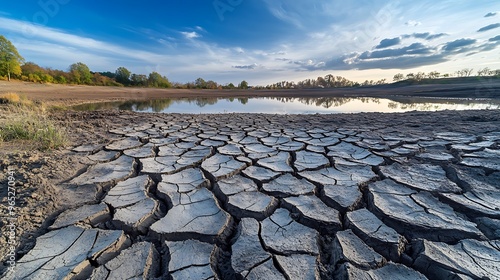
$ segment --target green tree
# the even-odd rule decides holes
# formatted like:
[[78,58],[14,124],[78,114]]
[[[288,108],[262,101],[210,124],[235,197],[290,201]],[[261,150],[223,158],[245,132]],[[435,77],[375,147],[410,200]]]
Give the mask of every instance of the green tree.
[[24,61],[24,59],[18,52],[14,45],[8,40],[4,36],[0,35],[0,74],[4,75],[6,74],[9,82],[11,78],[11,74],[17,75],[21,75],[22,71],[21,69],[21,65]]
[[195,84],[196,88],[203,89],[207,87],[207,84],[205,80],[200,77],[195,80]]
[[77,84],[90,84],[92,80],[92,75],[88,66],[83,63],[79,62],[71,65],[70,65],[69,69],[70,75],[72,82],[76,83]]
[[157,72],[153,72],[149,74],[148,81],[148,86],[150,87],[163,88],[167,88],[171,87],[171,84],[166,77],[162,76],[158,73]]
[[148,78],[146,75],[140,74],[132,74],[131,77],[131,82],[133,86],[139,86],[143,87],[147,86]]
[[124,85],[130,85],[131,81],[131,79],[130,81],[131,73],[127,68],[123,67],[119,67],[115,72],[116,76],[116,81]]
[[239,85],[238,87],[241,89],[248,89],[249,85],[248,86],[248,81],[247,83],[244,79]]

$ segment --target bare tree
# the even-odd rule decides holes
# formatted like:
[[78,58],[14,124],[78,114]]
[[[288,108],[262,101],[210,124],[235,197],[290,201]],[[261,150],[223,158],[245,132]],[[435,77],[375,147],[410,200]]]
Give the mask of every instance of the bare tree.
[[440,73],[436,71],[433,71],[429,73],[428,76],[430,79],[436,79],[440,77]]
[[486,67],[482,69],[478,69],[477,74],[479,77],[484,76],[491,76],[493,73],[494,72],[489,69],[491,68]]
[[404,80],[404,75],[400,73],[399,73],[395,75],[394,74],[393,81],[398,82]]

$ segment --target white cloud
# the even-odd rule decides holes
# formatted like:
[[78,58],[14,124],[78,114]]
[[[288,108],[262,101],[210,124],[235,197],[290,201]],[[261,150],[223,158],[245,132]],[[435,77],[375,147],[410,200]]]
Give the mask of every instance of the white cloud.
[[187,39],[193,39],[201,37],[201,35],[194,31],[190,32],[181,32],[182,35]]
[[409,26],[414,27],[422,25],[422,23],[418,21],[412,20],[410,20],[406,22],[405,25]]
[[[440,50],[446,43],[465,38],[477,39],[479,43],[486,42],[493,36],[487,32],[477,33],[477,29],[491,24],[491,18],[484,18],[485,8],[475,8],[472,3],[466,9],[458,10],[463,6],[428,0],[417,1],[415,5],[400,1],[385,2],[380,0],[366,1],[361,9],[358,3],[315,0],[303,1],[263,0],[271,15],[290,25],[283,33],[273,35],[274,39],[265,42],[266,47],[250,47],[243,41],[221,44],[209,40],[218,36],[204,36],[207,32],[203,27],[193,25],[180,31],[163,27],[158,30],[134,28],[126,29],[138,36],[143,36],[144,40],[141,44],[119,44],[93,38],[71,34],[66,31],[34,25],[0,16],[0,32],[9,37],[25,57],[35,62],[46,61],[42,66],[60,67],[56,63],[66,66],[77,61],[87,63],[93,71],[111,71],[118,66],[124,66],[136,73],[147,73],[152,70],[157,71],[175,81],[186,82],[201,77],[223,83],[247,80],[252,84],[263,84],[280,80],[314,78],[329,72],[340,75],[363,77],[363,73],[371,73],[371,79],[377,79],[377,72],[386,73],[380,70],[350,71],[328,69],[330,63],[338,58],[343,58],[342,63],[355,68],[364,69],[356,65],[364,52],[372,50],[386,38],[401,38],[401,45],[385,45],[389,48],[398,48],[421,42]],[[477,63],[484,63],[487,59],[474,54]],[[440,64],[448,66],[458,62],[447,61]],[[422,15],[422,8],[435,12]],[[435,70],[443,72],[448,70],[437,68]],[[373,68],[373,63],[365,66]]]

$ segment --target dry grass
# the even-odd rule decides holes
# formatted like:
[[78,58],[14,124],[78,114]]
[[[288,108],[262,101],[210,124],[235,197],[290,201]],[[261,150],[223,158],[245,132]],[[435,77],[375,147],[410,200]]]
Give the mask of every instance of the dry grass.
[[20,95],[16,93],[10,92],[9,93],[5,93],[0,95],[0,104],[13,104],[18,105],[31,106],[33,105],[33,101],[29,100],[25,95]]
[[42,150],[52,149],[64,146],[68,143],[68,138],[64,129],[51,119],[44,104],[33,102],[22,96],[12,93],[0,95],[0,109],[0,142],[18,142],[20,146],[33,147]]

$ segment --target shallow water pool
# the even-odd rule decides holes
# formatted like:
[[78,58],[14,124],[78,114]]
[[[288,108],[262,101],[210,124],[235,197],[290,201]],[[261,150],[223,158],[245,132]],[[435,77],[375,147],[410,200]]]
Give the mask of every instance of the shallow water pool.
[[500,109],[500,100],[494,99],[482,99],[426,98],[406,97],[384,98],[358,97],[292,98],[285,98],[188,98],[148,100],[134,100],[85,104],[71,107],[76,110],[87,111],[112,109],[127,110],[138,112],[181,113],[257,113],[280,114],[304,114],[327,113],[349,113],[372,112],[393,113],[397,112],[418,111],[463,110],[496,109]]

